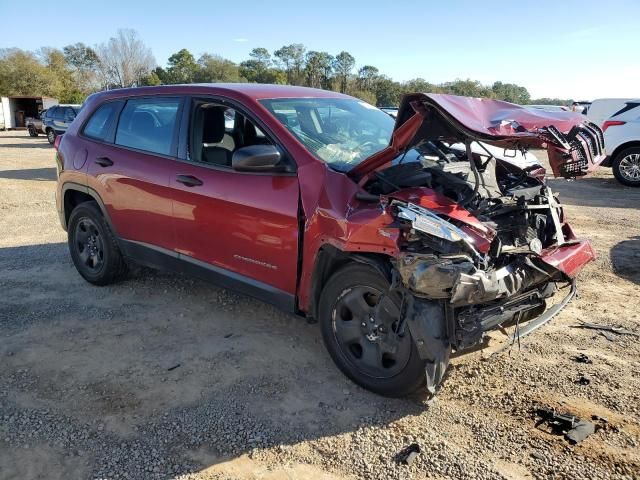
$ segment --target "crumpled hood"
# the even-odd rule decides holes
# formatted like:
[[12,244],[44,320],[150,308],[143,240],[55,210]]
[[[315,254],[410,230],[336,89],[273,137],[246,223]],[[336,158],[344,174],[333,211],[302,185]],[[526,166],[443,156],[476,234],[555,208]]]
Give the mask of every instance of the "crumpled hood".
[[405,95],[402,99],[389,147],[366,159],[348,173],[360,178],[384,166],[400,153],[424,141],[439,140],[450,142],[480,141],[501,147],[514,149],[547,148],[550,162],[554,175],[570,178],[586,174],[604,160],[604,138],[599,127],[588,121],[586,117],[575,112],[565,111],[554,112],[530,109],[504,101],[489,99],[437,94],[416,93]]
[[431,104],[453,120],[458,122],[476,136],[485,136],[487,141],[508,145],[525,142],[539,144],[539,129],[552,125],[562,132],[568,132],[573,126],[581,124],[587,119],[581,114],[570,111],[548,111],[537,109],[532,109],[500,100],[437,94],[424,94],[427,100],[414,95],[404,99],[398,117],[403,115],[412,116],[414,109],[411,104],[423,100],[425,106]]

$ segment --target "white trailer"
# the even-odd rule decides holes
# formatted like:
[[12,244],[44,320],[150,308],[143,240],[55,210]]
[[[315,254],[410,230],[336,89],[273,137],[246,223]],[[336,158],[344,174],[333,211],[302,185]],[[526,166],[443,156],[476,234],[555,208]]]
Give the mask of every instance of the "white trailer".
[[5,112],[9,112],[9,101],[7,97],[0,97],[0,130],[5,130],[10,127],[7,125],[7,121],[5,119]]
[[37,96],[10,96],[6,97],[0,97],[0,129],[7,129],[26,128],[26,117],[38,117],[41,111],[59,104],[58,100],[54,98]]

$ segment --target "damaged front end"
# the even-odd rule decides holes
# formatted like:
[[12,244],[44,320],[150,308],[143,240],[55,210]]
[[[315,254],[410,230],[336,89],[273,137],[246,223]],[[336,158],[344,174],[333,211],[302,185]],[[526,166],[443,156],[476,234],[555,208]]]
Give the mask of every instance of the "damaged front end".
[[[575,239],[567,226],[560,223],[562,210],[546,187],[540,186],[540,195],[530,202],[518,200],[509,209],[500,201],[502,212],[491,219],[490,211],[497,211],[495,205],[478,216],[486,220],[487,233],[483,239],[492,238],[488,245],[481,246],[472,237],[479,234],[462,222],[403,200],[391,200],[388,207],[393,211],[403,235],[401,251],[394,264],[397,277],[395,288],[401,292],[407,304],[405,321],[417,343],[418,351],[427,362],[428,387],[432,390],[439,383],[448,363],[450,349],[461,351],[484,345],[486,332],[515,325],[515,337],[509,338],[508,343],[518,340],[550,320],[566,305],[575,292],[574,278],[580,268],[595,257],[588,242]],[[547,303],[559,287],[568,287],[565,299],[547,310]],[[556,261],[560,251],[564,262]],[[553,218],[558,218],[557,228]],[[526,229],[521,223],[529,223]]]
[[[426,361],[427,388],[433,392],[445,373],[451,350],[463,351],[483,346],[488,331],[514,327],[514,334],[508,337],[507,346],[543,325],[559,312],[575,294],[575,275],[596,256],[587,240],[578,240],[565,220],[563,210],[555,195],[540,177],[527,168],[521,168],[491,154],[479,155],[471,149],[472,142],[484,142],[512,148],[535,145],[548,147],[550,158],[563,159],[554,165],[560,173],[568,175],[578,160],[583,163],[571,176],[580,175],[598,162],[604,146],[597,128],[574,119],[563,124],[562,131],[553,125],[535,126],[535,134],[518,128],[516,120],[509,122],[514,134],[488,130],[481,135],[459,122],[448,112],[443,113],[437,105],[413,101],[415,112],[433,123],[427,127],[415,125],[413,135],[400,131],[404,138],[403,148],[384,166],[374,158],[368,168],[360,171],[362,187],[370,194],[379,195],[384,209],[391,214],[400,233],[398,242],[399,252],[394,261],[393,288],[403,297],[403,324],[409,328],[421,358]],[[565,289],[562,300],[552,305],[547,305],[558,289]],[[465,143],[467,152],[459,152],[448,147],[455,142]]]

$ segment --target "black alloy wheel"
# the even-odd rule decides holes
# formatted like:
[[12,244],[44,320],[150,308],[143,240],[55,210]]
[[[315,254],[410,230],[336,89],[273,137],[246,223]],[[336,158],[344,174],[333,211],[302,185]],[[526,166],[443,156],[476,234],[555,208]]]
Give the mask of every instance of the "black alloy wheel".
[[78,222],[74,234],[74,244],[76,252],[84,267],[94,272],[99,272],[104,264],[104,247],[102,237],[95,223],[89,218],[83,217]]
[[68,246],[75,267],[85,280],[96,285],[107,285],[123,275],[126,271],[126,265],[123,259],[114,236],[98,205],[94,202],[85,202],[75,207],[70,216],[68,226]]
[[357,371],[374,378],[389,378],[398,374],[406,366],[411,352],[410,337],[404,332],[398,332],[400,311],[396,304],[390,301],[386,302],[392,309],[379,308],[383,293],[371,285],[358,285],[344,291],[335,303],[332,315],[332,325],[336,340],[343,354]]
[[425,384],[425,363],[419,356],[409,330],[401,320],[401,303],[399,298],[389,292],[390,282],[379,270],[366,264],[354,263],[341,268],[330,277],[321,294],[318,309],[318,317],[325,345],[333,360],[343,373],[364,388],[386,396],[403,397]]

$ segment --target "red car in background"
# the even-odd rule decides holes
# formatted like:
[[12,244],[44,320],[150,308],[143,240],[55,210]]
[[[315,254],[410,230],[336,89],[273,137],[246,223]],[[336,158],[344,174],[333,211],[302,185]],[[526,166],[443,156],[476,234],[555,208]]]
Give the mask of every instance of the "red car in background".
[[[297,87],[250,84],[218,84],[135,88],[103,92],[90,97],[59,143],[57,204],[62,225],[68,232],[69,251],[79,273],[92,284],[105,285],[123,276],[128,261],[194,274],[319,321],[326,346],[337,366],[359,385],[384,395],[403,396],[425,384],[432,393],[443,377],[451,350],[465,350],[481,344],[485,332],[515,324],[521,337],[547,321],[567,303],[575,291],[575,275],[595,256],[588,241],[576,238],[558,202],[540,173],[472,150],[473,141],[510,149],[546,147],[554,174],[572,178],[587,173],[603,159],[603,136],[599,128],[573,112],[532,111],[500,101],[418,93],[404,97],[396,120],[363,101],[333,92]],[[561,302],[547,309],[546,303],[560,285],[568,285]],[[462,141],[467,151],[448,148]]]

